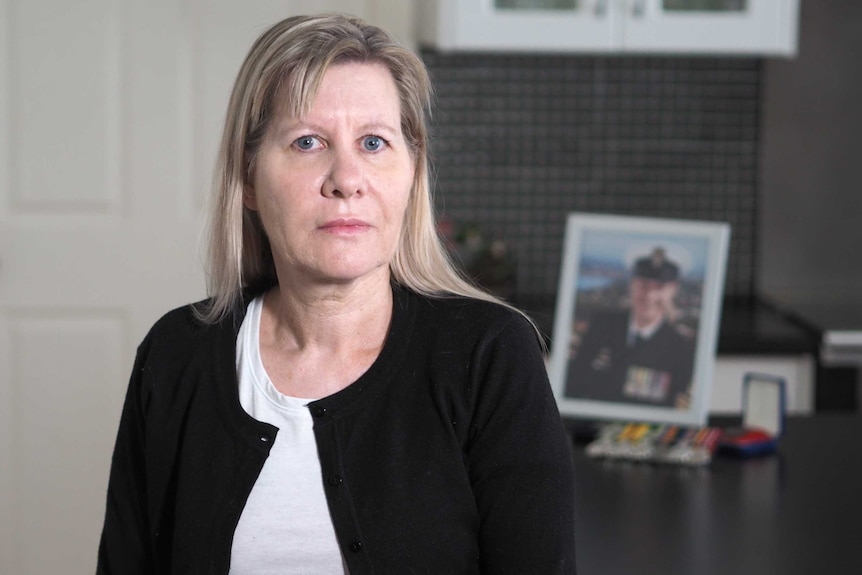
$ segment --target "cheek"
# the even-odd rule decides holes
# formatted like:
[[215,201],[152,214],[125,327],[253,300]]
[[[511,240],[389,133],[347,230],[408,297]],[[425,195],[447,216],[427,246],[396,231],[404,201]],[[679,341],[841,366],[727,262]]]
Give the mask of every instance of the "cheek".
[[401,181],[397,182],[393,187],[394,190],[389,202],[389,209],[391,216],[395,222],[401,225],[405,222],[408,213],[413,190],[413,178],[411,173],[411,178],[405,178]]
[[259,179],[260,184],[257,189],[256,198],[257,208],[262,214],[270,219],[288,219],[302,213],[309,194],[299,184],[310,180],[306,177],[293,173],[289,174],[283,173],[275,173]]

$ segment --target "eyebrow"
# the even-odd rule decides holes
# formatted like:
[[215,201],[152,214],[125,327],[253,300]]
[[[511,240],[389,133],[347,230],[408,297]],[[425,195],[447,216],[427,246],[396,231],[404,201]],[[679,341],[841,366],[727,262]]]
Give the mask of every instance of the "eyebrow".
[[[302,120],[288,119],[274,121],[272,125],[273,135],[276,139],[282,139],[288,136],[291,132],[306,133],[317,133],[326,132],[327,128],[323,125],[319,123]],[[376,134],[382,132],[388,133],[394,136],[401,135],[402,131],[400,121],[394,126],[387,122],[374,120],[360,125],[356,129],[360,132],[366,134]]]

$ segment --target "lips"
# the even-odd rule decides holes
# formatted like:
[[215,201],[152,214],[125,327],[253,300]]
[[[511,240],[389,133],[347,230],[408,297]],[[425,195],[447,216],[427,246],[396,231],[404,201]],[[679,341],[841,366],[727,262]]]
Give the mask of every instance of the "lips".
[[370,224],[363,220],[355,218],[340,218],[326,222],[320,226],[320,229],[327,232],[348,234],[349,233],[356,233],[364,231],[371,227]]

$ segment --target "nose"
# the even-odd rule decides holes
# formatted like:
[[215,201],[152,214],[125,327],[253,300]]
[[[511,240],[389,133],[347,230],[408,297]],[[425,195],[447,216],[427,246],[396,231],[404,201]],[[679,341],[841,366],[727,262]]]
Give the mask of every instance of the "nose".
[[346,199],[363,192],[364,176],[360,160],[351,151],[333,151],[326,178],[321,191],[322,195],[328,198],[337,198]]

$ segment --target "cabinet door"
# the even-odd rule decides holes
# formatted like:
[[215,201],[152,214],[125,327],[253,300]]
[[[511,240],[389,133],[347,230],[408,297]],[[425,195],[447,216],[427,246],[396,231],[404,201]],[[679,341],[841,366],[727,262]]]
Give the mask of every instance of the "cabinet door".
[[624,0],[626,13],[624,19],[623,46],[626,51],[642,52],[727,53],[791,56],[795,53],[799,0]]
[[418,6],[419,26],[418,32],[420,43],[444,50],[489,50],[523,52],[608,51],[618,46],[621,29],[619,18],[621,12],[616,6],[617,0],[435,0],[424,1]]

